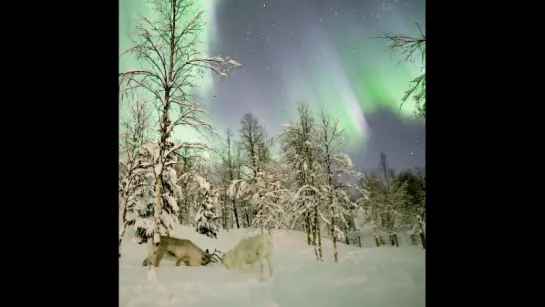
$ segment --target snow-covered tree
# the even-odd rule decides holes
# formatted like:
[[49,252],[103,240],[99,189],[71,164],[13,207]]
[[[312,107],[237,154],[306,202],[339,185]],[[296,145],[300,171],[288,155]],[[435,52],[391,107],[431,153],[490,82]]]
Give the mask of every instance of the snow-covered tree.
[[238,62],[227,57],[202,57],[201,53],[205,46],[197,40],[203,27],[202,17],[203,11],[196,8],[193,1],[187,0],[148,0],[155,13],[153,17],[142,17],[131,37],[132,46],[122,54],[132,55],[135,59],[140,61],[141,67],[128,70],[119,74],[120,92],[123,96],[136,91],[145,92],[152,98],[159,115],[159,139],[157,143],[158,153],[153,156],[155,180],[154,239],[155,246],[149,256],[151,261],[148,276],[149,281],[156,280],[154,268],[157,258],[157,248],[160,241],[160,229],[162,208],[163,170],[171,151],[176,151],[183,143],[172,148],[168,144],[174,128],[180,125],[197,129],[213,130],[210,124],[203,121],[204,112],[198,103],[190,101],[190,89],[195,86],[195,81],[208,71],[212,71],[218,75],[227,77],[230,69],[240,66]]
[[127,227],[135,223],[134,216],[130,216],[137,201],[137,195],[140,189],[149,188],[145,175],[146,170],[143,163],[144,155],[142,145],[149,141],[149,132],[151,128],[150,115],[143,101],[137,99],[129,105],[129,118],[122,120],[121,125],[120,141],[119,164],[119,195],[121,215],[119,238],[119,246],[121,246],[122,240]]
[[206,174],[208,170],[207,163],[203,150],[188,148],[181,148],[178,154],[179,161],[178,165],[179,183],[181,185],[183,193],[183,198],[178,199],[180,210],[179,219],[181,224],[186,225],[193,225],[195,213],[201,200],[200,198],[210,185],[206,178]]
[[209,179],[211,186],[216,187],[217,198],[216,209],[221,219],[217,220],[218,226],[221,225],[221,228],[227,231],[232,227],[231,209],[230,202],[226,195],[226,192],[228,188],[228,182],[225,177],[221,163],[217,158],[219,157],[217,150],[213,152],[213,156],[212,160],[210,164]]
[[373,173],[368,176],[368,184],[369,198],[366,205],[370,210],[371,221],[375,222],[376,228],[380,233],[384,233],[390,237],[390,243],[394,245],[398,244],[397,235],[400,231],[407,232],[418,222],[407,222],[406,217],[413,221],[416,219],[416,214],[410,214],[407,216],[408,201],[407,188],[407,183],[397,181],[394,171],[388,168],[385,154],[381,153],[379,173]]
[[282,142],[282,146],[283,160],[289,165],[297,183],[297,188],[290,205],[291,218],[294,223],[303,222],[304,228],[307,234],[307,243],[314,246],[315,252],[317,259],[321,261],[322,256],[319,213],[321,204],[319,191],[323,176],[322,165],[319,164],[317,149],[317,140],[318,136],[316,124],[311,112],[307,103],[298,103],[297,109],[298,121],[294,124],[290,124],[284,125],[284,131],[281,136]]
[[[178,157],[171,149],[176,145],[172,139],[167,142],[167,152],[170,152],[163,166],[161,180],[162,184],[161,195],[160,194],[162,207],[159,225],[159,234],[164,234],[171,235],[174,227],[178,222],[179,207],[177,203],[177,199],[182,198],[183,194],[181,187],[178,183],[178,177],[175,168],[178,162]],[[144,242],[153,237],[156,232],[155,221],[155,198],[154,193],[158,191],[151,188],[146,189],[142,189],[137,202],[138,215],[134,224],[135,230],[135,235],[140,238],[140,242]],[[157,164],[159,149],[157,144],[149,143],[142,147],[146,149],[148,160],[143,163],[148,168],[147,176],[148,186],[154,187],[153,183],[156,181],[155,172],[157,168]]]
[[346,217],[350,209],[356,209],[360,200],[352,201],[347,193],[347,189],[357,189],[365,200],[368,192],[356,185],[347,182],[342,185],[338,184],[336,178],[343,176],[353,177],[355,180],[359,181],[365,177],[362,174],[353,170],[354,166],[350,158],[342,150],[345,143],[345,134],[344,130],[339,128],[338,121],[330,116],[326,116],[322,111],[320,118],[320,122],[318,126],[317,150],[320,163],[322,164],[324,173],[325,180],[320,189],[320,194],[325,204],[324,209],[325,214],[321,215],[323,221],[330,227],[333,239],[334,255],[334,261],[338,263],[337,241],[346,235],[341,228],[347,229],[347,222]]
[[425,220],[426,188],[426,177],[425,168],[418,168],[418,167],[413,170],[409,169],[404,170],[397,174],[396,179],[397,185],[406,182],[407,184],[407,195],[408,201],[406,210],[408,215],[416,216],[417,215],[421,215]]
[[272,229],[280,229],[286,226],[286,220],[284,216],[285,212],[285,206],[291,198],[291,194],[289,190],[284,187],[281,178],[282,174],[278,172],[281,168],[275,163],[270,162],[264,167],[263,171],[258,174],[254,187],[254,192],[250,198],[250,202],[257,212],[252,221],[252,226],[261,229],[261,233],[265,228],[270,235]]
[[224,140],[220,140],[220,141],[214,152],[214,161],[215,161],[213,169],[216,179],[215,186],[217,186],[219,191],[219,201],[222,205],[222,213],[224,228],[232,227],[233,224],[240,228],[242,223],[241,218],[242,216],[240,208],[240,204],[237,204],[237,199],[229,197],[227,192],[231,183],[235,180],[241,179],[241,163],[242,165],[241,152],[239,149],[241,145],[237,143],[231,130],[227,128]]
[[[240,121],[240,146],[243,168],[245,172],[243,179],[251,185],[256,183],[256,178],[259,172],[260,173],[264,166],[270,159],[270,148],[272,140],[268,139],[266,131],[255,116],[250,113],[246,113]],[[257,213],[256,208],[252,207],[251,203],[245,201],[243,207],[245,216],[248,226],[250,226],[251,221]]]
[[216,212],[216,207],[218,198],[216,192],[208,190],[205,194],[203,199],[195,216],[196,226],[196,231],[201,234],[205,235],[212,238],[217,238],[218,227],[216,221],[219,216]]
[[287,225],[285,205],[291,200],[291,193],[283,184],[283,177],[285,177],[286,169],[280,164],[272,160],[261,166],[261,170],[250,183],[242,180],[233,180],[227,192],[228,196],[234,199],[238,199],[242,198],[249,201],[249,202],[256,212],[251,221],[252,227],[260,228],[262,233],[265,229],[270,234],[272,229],[280,229]]

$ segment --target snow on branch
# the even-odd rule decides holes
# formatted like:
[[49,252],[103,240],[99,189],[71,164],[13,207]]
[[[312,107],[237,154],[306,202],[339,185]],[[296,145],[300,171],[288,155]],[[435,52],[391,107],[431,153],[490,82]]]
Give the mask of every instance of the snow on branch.
[[249,186],[247,182],[243,180],[236,180],[232,181],[227,191],[227,196],[231,198],[232,200],[235,199],[239,199],[245,195]]
[[412,62],[416,52],[420,52],[421,61],[425,62],[426,41],[426,37],[418,23],[416,23],[421,35],[415,37],[404,35],[405,34],[387,33],[378,37],[383,40],[386,44],[387,48],[393,53],[399,53],[404,56],[404,60]]
[[200,58],[196,58],[189,60],[184,64],[189,65],[194,65],[203,67],[207,68],[211,70],[218,75],[224,77],[229,77],[228,71],[233,68],[237,68],[242,65],[235,60],[228,57],[214,56],[216,57]]
[[197,172],[193,171],[191,171],[185,173],[179,177],[178,181],[185,184],[190,183],[195,183],[201,189],[208,191],[210,190],[210,184],[207,179],[202,176]]
[[140,89],[144,89],[153,95],[156,99],[161,100],[162,98],[161,91],[153,87],[153,85],[161,85],[162,81],[161,77],[157,74],[151,71],[143,69],[130,69],[125,72],[119,73],[119,93],[122,99],[128,95],[132,91]]
[[425,119],[426,115],[426,102],[425,95],[426,91],[425,68],[426,42],[426,37],[418,23],[416,24],[420,32],[420,36],[413,37],[401,34],[388,33],[378,37],[384,41],[391,54],[398,53],[403,56],[403,61],[413,62],[414,58],[417,53],[420,53],[420,58],[423,65],[424,72],[410,82],[411,85],[409,89],[405,91],[401,100],[402,102],[400,108],[412,95],[416,107],[415,112],[417,116]]
[[186,149],[206,149],[208,148],[207,144],[202,143],[198,142],[181,142],[173,147],[165,153],[165,159],[173,153],[178,151],[178,150],[183,148]]

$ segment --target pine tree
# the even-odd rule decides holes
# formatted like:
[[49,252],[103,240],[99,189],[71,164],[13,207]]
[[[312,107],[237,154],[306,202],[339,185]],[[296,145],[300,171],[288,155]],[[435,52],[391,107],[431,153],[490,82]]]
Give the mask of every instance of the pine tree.
[[200,205],[195,218],[197,225],[196,231],[201,234],[205,235],[212,238],[217,238],[218,228],[216,221],[219,217],[216,212],[216,206],[217,200],[216,193],[207,191],[204,196],[203,200]]
[[[162,210],[160,220],[160,234],[172,235],[173,226],[178,224],[178,218],[179,208],[176,200],[183,197],[181,186],[177,184],[178,179],[175,169],[178,160],[175,152],[170,152],[164,165],[162,175],[162,183],[163,185],[161,198],[162,202]],[[148,152],[148,160],[146,164],[148,170],[147,179],[149,183],[147,187],[140,190],[140,194],[138,198],[138,204],[136,207],[138,211],[138,216],[135,222],[135,235],[140,239],[140,243],[146,242],[150,238],[154,237],[154,226],[155,192],[154,187],[155,177],[153,169],[155,165],[149,159],[160,150],[156,144],[148,144],[144,147]],[[173,140],[167,141],[167,152],[176,145]]]

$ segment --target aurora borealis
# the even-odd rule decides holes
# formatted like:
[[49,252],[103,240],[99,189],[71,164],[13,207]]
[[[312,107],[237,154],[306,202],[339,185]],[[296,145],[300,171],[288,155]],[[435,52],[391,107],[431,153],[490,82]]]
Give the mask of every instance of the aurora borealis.
[[[400,109],[401,98],[410,81],[420,73],[421,63],[400,63],[400,57],[392,56],[376,36],[389,32],[418,35],[417,21],[425,29],[425,0],[395,0],[389,1],[363,0],[205,0],[196,2],[205,10],[206,30],[202,34],[203,54],[231,56],[243,65],[227,81],[209,75],[202,80],[200,94],[212,117],[212,122],[221,135],[227,127],[237,132],[240,119],[244,113],[250,112],[257,116],[270,135],[277,135],[283,124],[294,118],[296,101],[303,100],[309,101],[316,116],[321,109],[338,118],[342,126],[347,129],[349,140],[348,150],[356,164],[362,168],[371,168],[377,166],[379,153],[385,151],[393,167],[400,168],[424,165],[424,151],[425,147],[424,124],[412,117],[412,105],[408,102]],[[137,21],[138,14],[150,15],[151,11],[144,0],[120,0],[120,51],[128,47],[127,34]],[[121,58],[120,71],[138,65],[129,58]]]

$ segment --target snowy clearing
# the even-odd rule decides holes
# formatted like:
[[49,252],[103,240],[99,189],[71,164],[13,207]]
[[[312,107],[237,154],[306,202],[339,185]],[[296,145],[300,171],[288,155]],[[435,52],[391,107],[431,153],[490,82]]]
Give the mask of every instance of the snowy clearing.
[[[306,244],[306,234],[296,231],[277,231],[273,237],[274,251],[272,256],[274,276],[264,281],[259,281],[259,265],[255,263],[253,269],[237,270],[227,270],[220,264],[212,264],[206,267],[176,267],[174,262],[164,260],[157,270],[158,283],[152,285],[146,280],[147,268],[142,266],[142,261],[147,257],[147,248],[145,244],[140,245],[131,241],[129,235],[125,236],[121,249],[119,295],[120,293],[120,307],[176,306],[271,307],[275,306],[288,307],[312,306],[317,307],[350,307],[354,306],[377,307],[425,307],[425,250],[420,247],[411,246],[401,247],[359,248],[338,243],[339,263],[333,263],[333,249],[331,240],[323,238],[324,263],[317,263],[313,248]],[[191,240],[203,249],[218,249],[225,252],[234,247],[240,239],[258,232],[249,232],[244,229],[218,232],[218,239],[213,239],[197,233],[194,229],[179,225],[174,236]],[[133,233],[131,228],[126,233]]]

